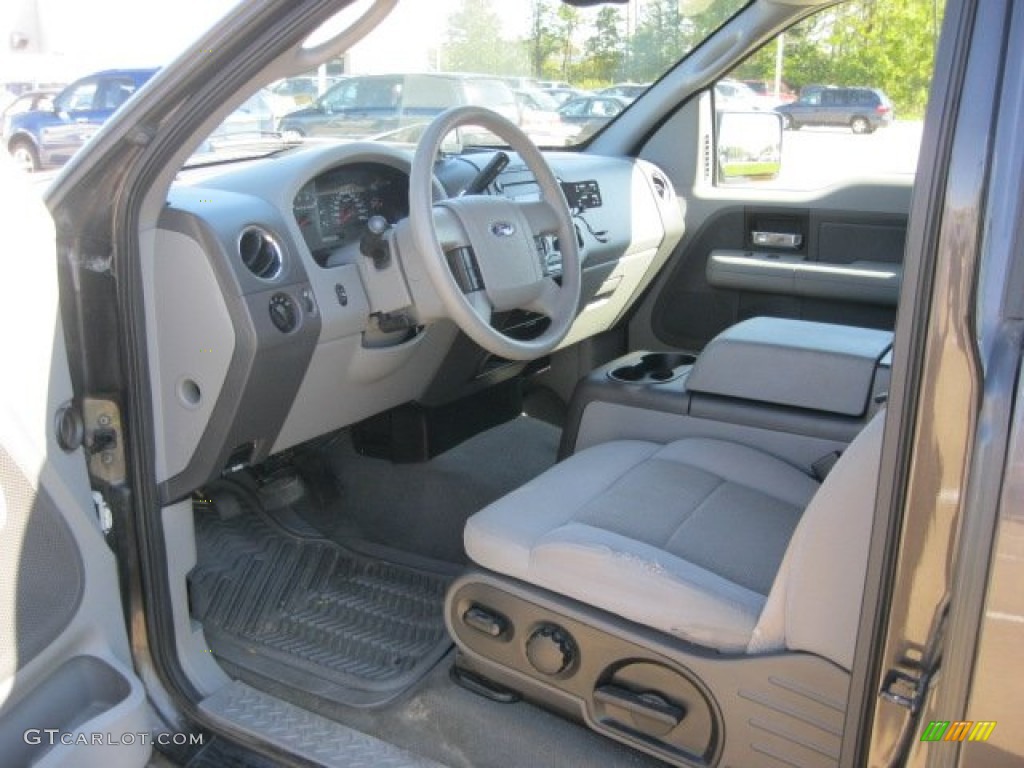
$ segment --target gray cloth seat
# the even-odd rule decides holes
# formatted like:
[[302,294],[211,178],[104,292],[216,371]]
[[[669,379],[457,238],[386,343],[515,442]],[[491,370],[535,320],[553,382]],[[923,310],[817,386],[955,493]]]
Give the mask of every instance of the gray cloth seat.
[[688,438],[665,445],[631,440],[608,442],[580,452],[468,519],[464,539],[467,553],[476,564],[694,643],[728,652],[761,652],[788,648],[816,653],[851,668],[874,501],[883,419],[877,415],[846,451],[822,485],[794,467],[760,450],[716,439]]

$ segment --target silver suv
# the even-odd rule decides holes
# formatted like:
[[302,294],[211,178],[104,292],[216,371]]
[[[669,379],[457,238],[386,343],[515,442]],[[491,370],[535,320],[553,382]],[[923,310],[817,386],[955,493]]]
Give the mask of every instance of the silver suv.
[[281,121],[280,129],[283,133],[302,136],[323,136],[359,139],[396,135],[403,129],[427,123],[446,108],[467,104],[485,106],[518,123],[518,109],[513,90],[499,77],[436,73],[431,74],[399,74],[349,77],[330,89],[308,107],[288,114]]

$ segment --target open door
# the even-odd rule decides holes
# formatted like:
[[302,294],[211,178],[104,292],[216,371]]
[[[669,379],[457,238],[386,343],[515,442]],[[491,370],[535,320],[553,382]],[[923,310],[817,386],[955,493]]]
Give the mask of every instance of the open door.
[[[41,198],[41,185],[16,169],[6,156],[0,158],[0,207],[17,239],[0,254],[6,276],[7,324],[0,336],[0,360],[4,361],[4,375],[0,379],[0,695],[0,761],[7,766],[145,766],[152,748],[143,686],[133,672],[115,560],[104,535],[105,522],[89,485],[79,406],[72,408],[73,392],[60,316],[54,224]],[[102,452],[103,443],[94,443],[93,459],[110,462]]]

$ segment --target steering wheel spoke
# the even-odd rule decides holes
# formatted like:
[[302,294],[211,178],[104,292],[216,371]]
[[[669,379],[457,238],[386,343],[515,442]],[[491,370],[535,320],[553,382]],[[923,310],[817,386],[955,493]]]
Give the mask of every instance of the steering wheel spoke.
[[435,204],[432,208],[432,214],[437,240],[444,252],[462,248],[469,248],[471,244],[470,239],[458,217],[448,208]]
[[559,216],[553,205],[543,199],[538,201],[520,202],[518,204],[530,226],[531,230],[535,236],[550,234],[557,234],[559,227]]
[[544,278],[540,292],[524,309],[544,315],[550,318],[555,317],[561,306],[564,299],[561,286],[552,278]]
[[493,312],[493,307],[484,290],[478,290],[465,294],[466,299],[476,315],[486,324],[490,326],[490,322]]

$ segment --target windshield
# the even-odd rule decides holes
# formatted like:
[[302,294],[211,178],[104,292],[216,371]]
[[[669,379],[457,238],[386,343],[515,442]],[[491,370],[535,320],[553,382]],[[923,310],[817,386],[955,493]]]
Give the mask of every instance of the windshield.
[[[518,124],[539,146],[577,146],[604,128],[661,76],[741,8],[748,0],[632,0],[628,3],[576,8],[551,0],[511,3],[506,0],[434,0],[401,3],[386,21],[343,56],[323,63],[317,70],[267,84],[212,133],[193,161],[201,163],[201,154],[249,146],[255,154],[264,140],[272,152],[280,143],[313,140],[373,140],[414,142],[431,119],[449,107],[465,104],[487,106]],[[476,130],[456,137],[459,145],[500,143],[492,134]]]

